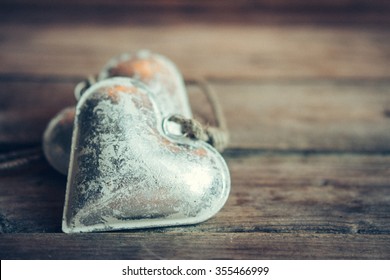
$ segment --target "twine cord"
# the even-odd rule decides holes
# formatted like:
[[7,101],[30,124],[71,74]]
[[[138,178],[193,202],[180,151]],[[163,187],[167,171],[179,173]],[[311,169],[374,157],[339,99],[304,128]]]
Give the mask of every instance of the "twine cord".
[[35,161],[41,160],[43,158],[43,154],[41,148],[33,148],[31,149],[23,150],[21,151],[11,152],[4,154],[0,155],[0,172],[14,169],[22,167],[31,163]]
[[91,86],[97,82],[97,80],[96,76],[90,75],[83,81],[78,83],[75,88],[74,91],[74,95],[76,100],[78,101],[81,97],[84,92]]
[[198,121],[194,119],[189,119],[179,115],[175,115],[171,116],[169,120],[177,123],[181,125],[182,133],[189,138],[201,140],[206,142],[210,144],[214,147],[221,152],[227,147],[229,140],[229,135],[226,123],[226,120],[221,107],[218,99],[214,91],[205,80],[201,79],[194,79],[190,81],[200,88],[207,98],[212,108],[215,118],[217,126],[204,126]]

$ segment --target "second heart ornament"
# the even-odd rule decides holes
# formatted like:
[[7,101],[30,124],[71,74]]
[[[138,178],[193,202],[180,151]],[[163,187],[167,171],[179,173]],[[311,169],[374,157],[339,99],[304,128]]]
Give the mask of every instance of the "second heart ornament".
[[149,90],[144,84],[128,78],[113,78],[96,83],[83,94],[77,105],[75,123],[73,133],[71,155],[63,219],[63,231],[67,233],[115,230],[193,224],[204,221],[216,214],[224,206],[230,191],[230,175],[224,159],[213,147],[203,141],[191,139],[183,135],[177,134],[177,130],[170,130],[175,126],[170,123],[170,118],[162,115]]

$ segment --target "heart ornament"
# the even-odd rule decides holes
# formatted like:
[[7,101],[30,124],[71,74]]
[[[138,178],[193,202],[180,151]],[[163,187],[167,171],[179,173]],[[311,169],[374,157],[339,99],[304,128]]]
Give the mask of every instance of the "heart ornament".
[[65,233],[116,230],[194,224],[207,220],[218,212],[226,202],[230,191],[230,175],[224,159],[212,146],[200,140],[191,139],[177,133],[169,119],[162,115],[148,88],[141,82],[128,78],[112,78],[94,84],[83,94],[77,105],[72,144],[62,228]]
[[[133,54],[125,53],[110,59],[107,64],[103,67],[98,76],[98,81],[115,77],[126,77],[135,79],[140,81],[147,85],[153,95],[153,97],[159,105],[160,112],[165,116],[173,114],[180,114],[187,118],[191,118],[192,114],[182,76],[176,66],[167,58],[161,55],[145,50],[141,50]],[[73,127],[75,111],[74,107],[69,107],[58,113],[49,123],[45,131],[43,139],[43,148],[44,154],[49,163],[59,172],[66,175],[68,171]],[[82,94],[79,87],[84,88],[86,82],[82,82],[76,88],[75,92],[77,97]]]

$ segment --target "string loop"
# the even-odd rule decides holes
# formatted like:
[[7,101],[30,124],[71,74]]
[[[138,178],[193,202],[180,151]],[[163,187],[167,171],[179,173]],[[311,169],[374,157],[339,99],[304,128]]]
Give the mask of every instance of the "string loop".
[[212,108],[213,112],[215,116],[217,126],[204,126],[198,121],[194,119],[188,119],[182,116],[176,115],[171,116],[170,120],[177,123],[181,125],[182,133],[186,136],[190,138],[197,139],[204,141],[210,144],[214,147],[221,152],[227,147],[229,140],[229,135],[224,115],[218,99],[217,98],[216,94],[205,80],[201,79],[193,79],[191,80],[186,80],[186,82],[190,82],[196,85],[202,89],[202,91],[206,96]]

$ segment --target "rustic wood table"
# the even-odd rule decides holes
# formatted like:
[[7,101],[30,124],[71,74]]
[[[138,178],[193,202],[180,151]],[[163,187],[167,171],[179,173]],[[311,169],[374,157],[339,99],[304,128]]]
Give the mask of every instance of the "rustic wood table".
[[[242,6],[228,0],[224,9],[212,4],[168,1],[163,5],[150,7],[146,4],[130,5],[121,8],[118,3],[112,7],[79,5],[46,6],[48,1],[37,1],[36,5],[6,3],[0,14],[0,259],[390,259],[390,17],[388,4],[365,9],[333,5],[331,9],[313,9],[306,10]],[[231,171],[232,189],[226,205],[216,216],[199,225],[106,233],[68,234],[61,233],[61,224],[66,178],[52,169],[43,156],[41,145],[42,134],[49,120],[62,108],[75,104],[72,88],[87,75],[97,73],[111,56],[146,48],[165,55],[175,62],[186,78],[204,77],[217,92],[231,133],[231,142],[223,155]],[[188,85],[192,109],[202,122],[213,122],[210,108],[198,88]]]

